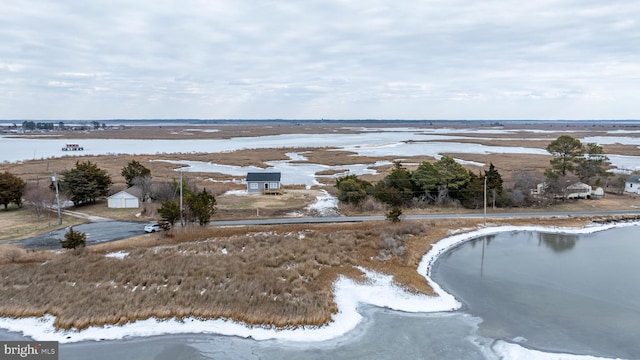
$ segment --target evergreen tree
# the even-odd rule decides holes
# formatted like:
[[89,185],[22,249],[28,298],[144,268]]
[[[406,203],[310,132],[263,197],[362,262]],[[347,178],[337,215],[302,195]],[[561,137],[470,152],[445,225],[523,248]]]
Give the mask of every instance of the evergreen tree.
[[486,187],[487,195],[487,200],[495,205],[501,198],[504,202],[503,191],[503,180],[501,176],[495,167],[491,162],[489,169],[485,174],[487,181],[487,189]]
[[501,176],[495,167],[491,162],[489,169],[485,174],[487,178],[487,191],[495,190],[496,194],[502,194],[503,190],[503,180]]
[[22,179],[12,174],[7,171],[3,172],[5,173],[0,173],[0,204],[4,206],[5,210],[8,209],[8,205],[11,203],[15,203],[18,207],[22,207],[22,199],[24,192],[26,184]]
[[604,163],[609,160],[604,154],[603,147],[593,143],[587,143],[585,146],[585,156],[578,164],[575,171],[583,183],[590,183],[594,177],[603,176],[607,176],[608,174],[604,167]]
[[402,211],[401,208],[393,206],[385,215],[386,219],[391,222],[396,223],[401,221],[400,216],[402,215]]
[[70,227],[68,231],[65,235],[65,239],[60,241],[62,248],[71,249],[75,249],[79,247],[86,247],[86,234],[81,232],[75,231],[74,232],[73,227]]
[[415,185],[413,181],[411,172],[404,168],[399,161],[395,161],[393,169],[389,175],[375,185],[373,189],[373,195],[381,201],[393,206],[402,206],[408,204],[413,199],[414,195]]
[[174,201],[169,200],[162,203],[160,208],[158,209],[158,213],[160,214],[162,219],[164,223],[168,223],[172,228],[176,222],[176,221],[180,219],[180,207],[178,203]]
[[338,195],[338,199],[341,201],[358,205],[366,198],[368,194],[368,190],[372,187],[370,183],[363,180],[359,179],[354,175],[347,175],[347,176],[336,179],[336,186],[339,192]]
[[216,208],[216,200],[214,196],[206,191],[206,189],[202,189],[204,190],[196,194],[191,194],[187,199],[187,205],[191,213],[201,226],[206,226],[215,212]]
[[383,180],[378,182],[377,182],[373,188],[373,196],[377,199],[385,203],[395,207],[399,207],[405,204],[405,199],[408,197],[414,195],[411,193],[408,194],[397,188],[390,186]]
[[124,177],[128,187],[136,185],[137,179],[140,178],[151,178],[151,171],[136,160],[132,160],[122,169],[121,174]]
[[449,196],[449,191],[462,189],[466,185],[470,178],[469,172],[463,166],[459,164],[452,158],[444,155],[442,158],[434,163],[424,162],[412,173],[412,177],[415,184],[419,186],[429,196],[439,204],[443,203]]
[[83,162],[78,161],[73,169],[61,173],[61,178],[59,182],[59,186],[60,190],[68,195],[75,206],[83,204],[95,202],[97,198],[102,197],[107,195],[112,182],[110,177],[105,170],[98,168],[96,164],[89,161]]
[[476,209],[480,208],[484,206],[484,177],[477,175],[470,171],[469,172],[469,180],[466,185],[460,189],[458,198],[462,204],[466,208],[471,208]]
[[550,143],[546,148],[547,151],[555,157],[549,161],[553,171],[562,176],[566,176],[566,172],[573,172],[582,159],[584,152],[584,148],[581,142],[568,135],[562,135]]

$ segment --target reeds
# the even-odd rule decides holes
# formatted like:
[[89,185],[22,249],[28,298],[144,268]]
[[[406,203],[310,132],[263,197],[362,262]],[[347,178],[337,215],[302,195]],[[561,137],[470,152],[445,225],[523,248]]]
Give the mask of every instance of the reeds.
[[[0,274],[6,281],[0,293],[0,316],[30,316],[48,313],[56,316],[55,327],[83,329],[91,325],[118,324],[149,318],[229,318],[249,324],[283,327],[325,324],[336,310],[330,287],[339,273],[328,269],[350,268],[359,263],[361,248],[380,249],[382,227],[369,224],[242,228],[204,228],[188,227],[175,233],[173,237],[157,240],[153,246],[142,248],[118,248],[130,253],[123,259],[105,257],[100,246],[79,255],[67,252],[54,256],[45,263],[0,265]],[[404,231],[395,229],[396,236]]]
[[[188,227],[175,232],[173,237],[157,237],[136,243],[133,239],[89,248],[82,254],[45,252],[31,254],[26,252],[9,256],[0,266],[0,316],[17,317],[51,314],[56,317],[55,327],[67,329],[82,329],[92,325],[122,324],[152,317],[161,319],[194,317],[204,319],[223,318],[261,326],[288,327],[326,324],[337,310],[332,293],[333,283],[340,274],[356,278],[362,275],[355,265],[394,275],[395,282],[411,291],[431,294],[432,290],[416,269],[421,258],[437,240],[447,236],[449,229],[473,228],[483,221],[476,219],[442,219],[427,221],[403,221],[397,224],[378,222],[343,224],[208,228]],[[125,251],[129,254],[122,259],[105,257],[105,253],[115,250]],[[27,258],[41,259],[37,262],[23,260]],[[553,219],[544,219],[544,224],[551,224]],[[566,224],[567,219],[555,220]]]

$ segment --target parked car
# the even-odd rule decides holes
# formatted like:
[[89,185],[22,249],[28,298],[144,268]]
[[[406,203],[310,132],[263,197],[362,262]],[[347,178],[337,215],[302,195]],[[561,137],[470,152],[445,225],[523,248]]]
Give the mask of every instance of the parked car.
[[161,231],[163,230],[161,225],[157,223],[152,223],[150,224],[149,224],[144,227],[144,231],[147,233],[152,233],[157,231]]

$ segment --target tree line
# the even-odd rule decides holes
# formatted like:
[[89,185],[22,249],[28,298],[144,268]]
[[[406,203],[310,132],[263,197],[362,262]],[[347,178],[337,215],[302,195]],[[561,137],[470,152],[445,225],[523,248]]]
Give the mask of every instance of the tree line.
[[439,160],[432,162],[423,162],[413,171],[408,170],[398,161],[394,162],[393,168],[389,174],[376,183],[372,184],[353,175],[349,175],[337,179],[338,199],[343,202],[359,205],[370,196],[392,207],[395,213],[398,208],[409,207],[418,207],[429,204],[442,205],[449,205],[457,203],[467,208],[478,208],[484,205],[485,183],[486,177],[486,189],[492,202],[499,206],[509,206],[509,201],[503,194],[503,178],[492,163],[488,171],[478,174],[466,169],[449,156],[444,156]]
[[612,174],[606,171],[605,166],[608,159],[604,154],[602,147],[592,143],[584,144],[568,135],[562,135],[545,148],[553,157],[542,178],[523,170],[518,170],[513,174],[514,185],[511,191],[504,190],[502,176],[491,162],[488,170],[477,174],[465,168],[451,157],[445,156],[434,162],[423,162],[413,171],[408,170],[399,162],[394,162],[392,171],[379,182],[372,184],[353,175],[348,175],[337,179],[338,199],[342,202],[360,206],[367,198],[373,198],[392,207],[389,216],[396,219],[402,208],[417,207],[431,204],[438,205],[458,205],[468,208],[478,208],[484,206],[485,193],[488,202],[494,206],[499,207],[531,205],[533,201],[529,193],[540,181],[543,185],[544,190],[552,199],[564,193],[568,176],[572,175],[585,183],[599,186]]
[[[22,129],[25,131],[43,130],[48,131],[54,130],[55,128],[54,122],[41,122],[27,121],[23,121],[21,125]],[[91,121],[89,125],[81,125],[80,128],[82,130],[87,130],[91,129],[95,130],[102,129],[106,129],[106,124],[95,121]],[[65,130],[68,128],[63,121],[59,121],[57,125],[58,130]],[[14,124],[13,128],[17,128],[17,124]]]

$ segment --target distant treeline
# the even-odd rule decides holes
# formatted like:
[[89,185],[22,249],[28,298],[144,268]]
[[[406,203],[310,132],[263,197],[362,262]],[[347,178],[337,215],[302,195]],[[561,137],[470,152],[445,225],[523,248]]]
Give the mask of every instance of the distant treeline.
[[[640,120],[636,119],[598,120],[522,120],[515,119],[503,120],[474,119],[472,120],[455,120],[437,119],[433,120],[415,119],[280,119],[277,118],[273,119],[117,119],[99,120],[100,124],[118,125],[125,124],[131,125],[140,124],[164,124],[168,123],[181,124],[205,124],[274,123],[297,124],[295,123],[316,124],[400,124],[423,125],[464,124],[471,124],[477,126],[503,126],[506,124],[515,124],[526,125],[541,124],[562,126],[565,125],[614,125],[618,124],[623,125],[635,125],[640,126]],[[29,122],[44,123],[58,123],[62,122],[78,124],[86,124],[91,125],[99,121],[94,120],[74,119],[72,120],[34,120]],[[21,123],[25,120],[3,120],[3,122],[10,122]]]

